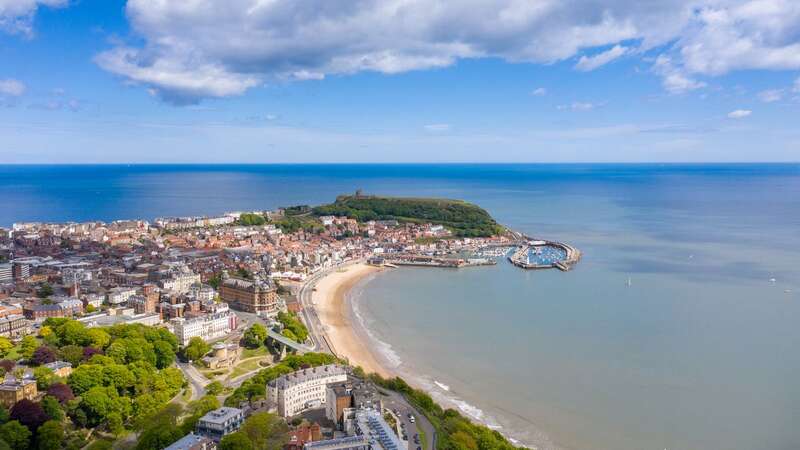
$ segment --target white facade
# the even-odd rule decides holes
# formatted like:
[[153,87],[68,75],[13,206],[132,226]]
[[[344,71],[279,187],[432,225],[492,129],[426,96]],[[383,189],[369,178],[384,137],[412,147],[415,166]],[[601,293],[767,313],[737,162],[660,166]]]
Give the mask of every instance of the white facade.
[[163,280],[160,282],[162,289],[170,291],[180,294],[184,294],[190,291],[192,285],[200,283],[200,275],[191,273],[186,273],[184,274],[180,274],[168,279]]
[[112,289],[107,292],[107,300],[110,305],[118,305],[127,302],[129,298],[136,294],[136,289],[131,287],[117,287]]
[[186,346],[193,337],[199,337],[206,341],[223,337],[230,333],[230,331],[236,328],[237,319],[235,314],[231,310],[224,311],[188,319],[180,318],[176,318],[172,320],[175,335],[182,346]]
[[347,373],[343,366],[332,364],[297,371],[278,378],[268,383],[267,389],[269,398],[277,407],[278,414],[283,417],[291,417],[307,409],[325,405],[327,385],[333,383],[343,382],[347,380]]

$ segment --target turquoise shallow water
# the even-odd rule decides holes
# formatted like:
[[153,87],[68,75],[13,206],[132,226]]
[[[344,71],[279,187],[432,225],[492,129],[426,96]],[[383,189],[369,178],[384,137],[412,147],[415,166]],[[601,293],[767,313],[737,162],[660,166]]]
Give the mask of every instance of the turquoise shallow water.
[[800,449],[800,351],[800,164],[788,165],[446,165],[244,166],[0,166],[0,226],[23,220],[87,220],[209,213],[330,201],[336,194],[360,189],[377,194],[463,198],[483,205],[501,222],[528,234],[570,242],[585,253],[574,272],[524,272],[507,264],[459,270],[401,269],[380,274],[356,292],[358,310],[387,355],[444,401],[449,401],[525,443],[545,448],[618,450],[637,449]]

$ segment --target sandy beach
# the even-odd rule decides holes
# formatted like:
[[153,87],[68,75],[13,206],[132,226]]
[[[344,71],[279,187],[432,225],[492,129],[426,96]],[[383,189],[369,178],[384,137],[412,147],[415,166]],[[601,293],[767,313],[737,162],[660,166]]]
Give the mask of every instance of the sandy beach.
[[329,342],[337,356],[348,359],[351,364],[361,366],[366,372],[375,372],[385,376],[391,376],[390,372],[379,363],[368,347],[364,345],[354,330],[350,319],[349,308],[347,301],[347,294],[363,277],[383,269],[359,263],[332,272],[317,282],[312,298],[318,316],[325,328],[325,333]]

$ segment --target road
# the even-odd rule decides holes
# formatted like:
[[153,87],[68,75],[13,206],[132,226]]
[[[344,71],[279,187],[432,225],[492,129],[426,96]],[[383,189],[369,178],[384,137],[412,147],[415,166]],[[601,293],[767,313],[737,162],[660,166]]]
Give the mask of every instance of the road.
[[[405,425],[405,429],[407,433],[409,450],[416,450],[417,446],[422,447],[426,450],[435,450],[436,431],[430,421],[425,416],[410,405],[401,394],[392,391],[380,390],[387,395],[384,401],[384,407],[390,409],[398,411],[400,419]],[[425,445],[419,444],[415,444],[413,440],[414,435],[419,433],[418,427],[424,431],[425,437]],[[411,423],[408,416],[409,412],[415,416],[415,423]]]
[[192,387],[192,395],[191,400],[197,400],[205,394],[205,387],[209,382],[193,365],[189,363],[177,362],[177,366],[183,373],[186,379],[188,380]]

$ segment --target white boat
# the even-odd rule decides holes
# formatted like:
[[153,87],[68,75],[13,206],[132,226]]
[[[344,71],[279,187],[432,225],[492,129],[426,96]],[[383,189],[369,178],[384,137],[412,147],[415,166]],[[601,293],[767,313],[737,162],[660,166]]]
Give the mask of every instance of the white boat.
[[632,285],[632,281],[630,277],[629,276],[626,282],[626,286],[630,287]]

